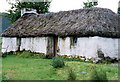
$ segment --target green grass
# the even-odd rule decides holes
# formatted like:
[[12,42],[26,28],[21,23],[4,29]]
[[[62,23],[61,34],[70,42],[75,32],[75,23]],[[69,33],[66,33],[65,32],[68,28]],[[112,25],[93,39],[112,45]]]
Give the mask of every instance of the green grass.
[[[76,79],[79,80],[90,80],[90,75],[93,70],[92,71],[92,66],[96,66],[97,70],[101,70],[99,69],[102,68],[102,70],[106,71],[107,76],[108,80],[118,80],[118,67],[116,66],[104,64],[99,64],[87,63],[75,61],[65,61],[66,66],[62,68],[54,68],[50,65],[51,63],[51,59],[43,59],[27,58],[23,58],[13,55],[9,55],[11,56],[7,56],[7,57],[2,59],[2,78],[3,80],[7,80],[6,75],[11,79],[9,80],[67,80],[68,78],[68,69],[70,68],[74,69],[74,71],[76,75]],[[86,72],[85,75],[84,79],[83,77],[83,74],[81,73],[82,71]]]
[[[0,82],[2,79],[1,80],[2,77],[2,58],[0,58]],[[2,43],[2,39],[0,37],[0,55],[1,57],[1,53]]]
[[2,12],[1,14],[0,12],[0,17],[3,16]]
[[2,44],[2,39],[0,37],[0,52],[1,54]]

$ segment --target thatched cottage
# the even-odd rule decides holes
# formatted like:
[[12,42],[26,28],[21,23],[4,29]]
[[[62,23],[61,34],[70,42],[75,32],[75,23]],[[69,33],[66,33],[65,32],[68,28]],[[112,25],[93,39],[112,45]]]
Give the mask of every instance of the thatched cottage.
[[2,48],[2,53],[7,52],[21,50],[19,51],[25,50],[29,50],[32,52],[43,53],[47,56],[52,57],[56,55],[64,55],[71,56],[69,55],[76,56],[85,57],[88,59],[92,58],[94,59],[98,59],[99,57],[98,51],[100,51],[103,53],[104,57],[118,58],[118,41],[120,38],[120,33],[119,28],[120,30],[120,23],[119,25],[120,20],[120,16],[109,9],[103,8],[98,8],[94,7],[96,8],[90,8],[82,9],[67,11],[61,11],[57,13],[39,14],[25,14],[8,28],[2,35],[3,39]]

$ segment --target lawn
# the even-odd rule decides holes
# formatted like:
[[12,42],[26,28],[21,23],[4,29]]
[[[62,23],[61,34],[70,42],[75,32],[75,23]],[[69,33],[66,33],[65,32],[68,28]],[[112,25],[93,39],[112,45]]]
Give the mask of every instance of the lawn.
[[[13,55],[9,56],[8,56],[2,59],[2,79],[5,80],[9,79],[10,80],[67,80],[68,76],[68,70],[69,68],[73,68],[75,73],[77,77],[76,79],[79,80],[90,80],[90,75],[93,70],[92,69],[91,70],[92,66],[96,66],[96,67],[98,71],[101,67],[102,69],[102,70],[106,71],[107,77],[110,80],[118,80],[118,67],[116,66],[105,64],[98,64],[88,63],[76,61],[65,61],[65,64],[66,66],[62,68],[54,68],[50,65],[51,63],[51,59],[43,59],[27,58],[23,58]],[[83,74],[80,72],[84,71],[85,72],[85,76],[83,79]]]
[[[2,59],[0,56],[0,81],[1,81],[2,75]],[[2,38],[0,38],[0,54],[1,57],[1,52],[2,44]]]
[[1,54],[2,43],[2,39],[0,37],[0,52]]

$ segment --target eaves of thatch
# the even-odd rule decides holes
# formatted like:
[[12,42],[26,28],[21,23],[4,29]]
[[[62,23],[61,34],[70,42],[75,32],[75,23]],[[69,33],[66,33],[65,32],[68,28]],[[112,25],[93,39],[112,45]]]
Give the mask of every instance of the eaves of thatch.
[[49,35],[58,36],[77,36],[81,37],[96,36],[109,37],[120,38],[120,20],[120,16],[117,14],[113,12],[109,9],[104,8],[100,8],[94,7],[96,8],[88,8],[75,10],[67,11],[62,11],[57,13],[39,14],[40,15],[32,14],[26,14],[24,15],[14,23],[6,30],[3,32],[2,36],[5,37],[28,37],[45,36],[51,36]]

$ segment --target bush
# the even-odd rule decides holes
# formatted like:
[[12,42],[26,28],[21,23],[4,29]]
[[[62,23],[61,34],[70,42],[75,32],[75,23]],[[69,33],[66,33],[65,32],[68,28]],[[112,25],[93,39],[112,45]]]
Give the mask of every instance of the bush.
[[7,57],[8,53],[6,52],[7,53],[2,53],[0,56],[0,57],[4,57],[2,58]]
[[32,56],[33,54],[29,51],[23,51],[23,52],[18,54],[19,57],[28,58]]
[[54,57],[52,60],[52,64],[51,65],[55,68],[61,68],[65,66],[65,64],[63,58],[59,57]]
[[68,71],[68,80],[76,80],[76,75],[74,71],[70,68]]
[[101,69],[97,71],[96,70],[95,66],[91,74],[91,80],[107,80],[106,72]]
[[17,55],[15,53],[11,51],[12,52],[6,52],[1,54],[0,57],[4,57],[3,58],[8,56],[9,55]]

